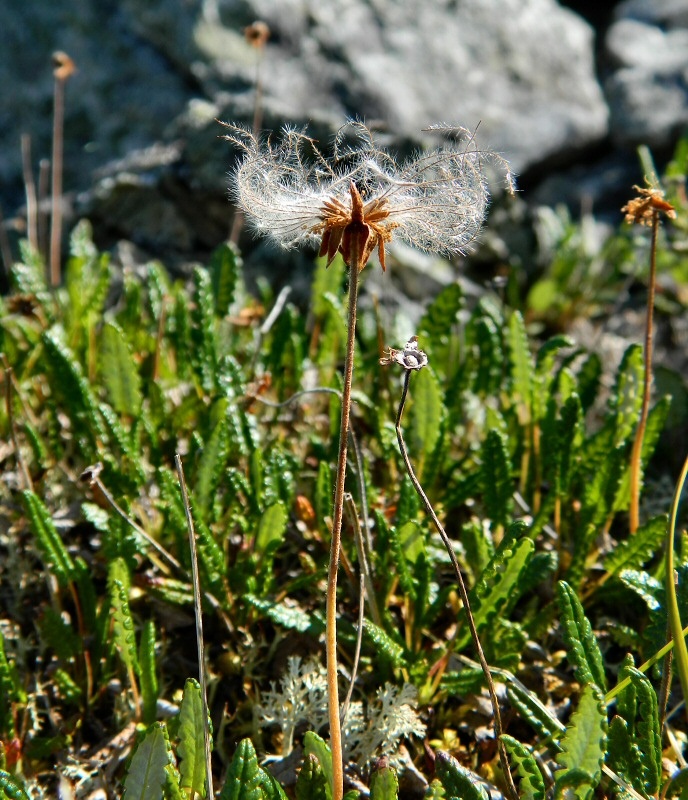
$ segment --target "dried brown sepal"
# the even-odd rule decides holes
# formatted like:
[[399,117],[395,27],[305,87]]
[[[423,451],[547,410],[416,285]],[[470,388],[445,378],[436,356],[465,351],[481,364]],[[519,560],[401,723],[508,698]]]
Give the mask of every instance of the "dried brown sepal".
[[61,81],[65,81],[70,77],[76,73],[77,69],[74,61],[69,55],[62,51],[55,51],[52,56],[53,67],[54,67],[53,73],[55,78]]
[[259,49],[264,47],[270,36],[270,30],[267,24],[261,21],[256,21],[245,28],[243,32],[246,41],[253,47]]
[[663,192],[657,189],[634,186],[638,195],[630,200],[621,210],[625,215],[625,221],[632,224],[637,224],[651,226],[655,213],[664,213],[668,219],[675,219],[677,215],[673,206],[665,200]]
[[347,266],[351,267],[352,239],[357,239],[356,253],[362,254],[360,269],[365,266],[373,250],[377,247],[378,255],[383,271],[386,271],[385,244],[391,241],[392,231],[396,226],[396,222],[386,221],[389,215],[385,200],[377,198],[365,204],[355,184],[352,180],[350,186],[351,205],[348,206],[335,197],[329,198],[324,202],[320,213],[321,222],[313,228],[314,232],[322,234],[319,256],[327,256],[327,266],[331,263],[339,250]]

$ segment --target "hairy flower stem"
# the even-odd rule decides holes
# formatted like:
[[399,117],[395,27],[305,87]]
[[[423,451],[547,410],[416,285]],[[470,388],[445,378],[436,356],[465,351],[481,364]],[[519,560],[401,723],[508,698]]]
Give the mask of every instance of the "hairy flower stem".
[[338,684],[336,615],[336,600],[337,578],[340,556],[342,521],[343,517],[352,380],[355,346],[356,313],[359,273],[362,267],[363,250],[358,235],[353,234],[349,270],[349,296],[347,345],[345,358],[338,459],[336,477],[326,603],[326,651],[330,744],[333,766],[332,800],[343,800],[343,759]]
[[642,447],[646,428],[649,411],[652,371],[653,343],[653,315],[655,295],[656,273],[656,253],[659,224],[659,212],[653,209],[651,223],[650,270],[648,289],[646,324],[645,332],[644,349],[643,394],[641,413],[633,445],[630,462],[630,494],[629,527],[630,533],[634,534],[639,526],[639,505],[641,462]]
[[415,473],[408,454],[401,427],[401,422],[410,383],[411,370],[407,368],[396,420],[395,427],[400,449],[408,475],[427,512],[431,518],[449,555],[455,574],[466,615],[471,635],[488,688],[493,709],[495,733],[501,764],[510,800],[518,800],[518,794],[510,770],[508,754],[501,739],[503,730],[499,703],[488,663],[484,654],[470,606],[467,590],[452,543],[437,516]]

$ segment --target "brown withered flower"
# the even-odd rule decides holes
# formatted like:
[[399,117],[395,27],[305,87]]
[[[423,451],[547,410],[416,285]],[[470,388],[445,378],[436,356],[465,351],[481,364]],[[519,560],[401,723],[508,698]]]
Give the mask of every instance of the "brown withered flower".
[[664,199],[663,191],[653,188],[633,187],[639,194],[620,209],[625,215],[625,221],[629,223],[651,226],[655,214],[664,213],[668,219],[675,219],[677,215],[673,206]]

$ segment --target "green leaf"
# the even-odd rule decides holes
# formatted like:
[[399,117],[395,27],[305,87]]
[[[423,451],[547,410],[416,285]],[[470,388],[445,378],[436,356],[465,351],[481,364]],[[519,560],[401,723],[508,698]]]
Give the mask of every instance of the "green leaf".
[[642,400],[642,389],[644,369],[643,364],[643,351],[641,346],[633,343],[625,352],[617,374],[615,386],[610,398],[610,410],[613,414],[615,425],[615,438],[614,445],[618,446],[627,440],[635,429],[639,417]]
[[314,756],[317,759],[326,779],[326,794],[327,800],[331,800],[334,795],[333,783],[334,779],[332,761],[332,755],[330,749],[324,740],[312,731],[307,731],[304,736],[304,757]]
[[108,588],[113,619],[113,642],[123,662],[128,670],[139,671],[133,620],[128,601],[128,586],[116,576],[119,563],[122,569],[126,569],[123,559],[118,558],[110,566],[108,577]]
[[627,673],[636,692],[636,702],[637,714],[635,722],[635,731],[634,742],[642,756],[644,790],[649,794],[656,794],[660,786],[662,771],[662,741],[659,716],[657,695],[650,682],[646,676],[634,667],[628,666]]
[[638,529],[634,535],[623,541],[618,543],[604,561],[604,568],[611,574],[617,574],[624,569],[639,569],[654,556],[663,543],[666,533],[668,518],[666,514],[661,514],[648,521]]
[[27,490],[22,493],[25,508],[31,524],[31,528],[46,566],[53,574],[61,587],[65,588],[74,577],[75,573],[74,563],[66,549],[47,509],[38,496],[31,491]]
[[398,530],[395,526],[390,526],[389,531],[389,539],[391,547],[391,554],[393,558],[402,591],[414,601],[416,600],[416,592],[414,579],[408,557],[401,539],[402,534],[408,541],[412,536],[420,537],[422,536],[419,525],[412,521],[407,521]]
[[259,522],[255,540],[255,551],[263,556],[272,543],[278,543],[282,541],[286,530],[288,519],[288,514],[284,504],[280,502],[276,502],[264,511]]
[[10,739],[15,738],[15,728],[14,719],[12,711],[12,702],[17,699],[17,694],[10,665],[7,659],[2,631],[0,631],[0,737]]
[[180,787],[190,793],[194,792],[204,798],[206,794],[205,720],[200,685],[194,679],[187,679],[184,689],[183,697],[180,709],[178,734],[179,742],[178,751],[180,760],[179,769],[181,778]]
[[241,259],[235,245],[231,243],[223,243],[210,255],[209,268],[214,299],[214,310],[216,315],[221,316],[226,315],[233,300],[241,268]]
[[261,778],[261,771],[259,767],[255,750],[250,740],[246,737],[239,744],[230,765],[224,785],[218,800],[263,800],[263,793],[260,786]]
[[585,615],[583,608],[574,591],[565,581],[559,581],[557,588],[561,622],[561,631],[567,650],[569,660],[574,666],[576,679],[582,684],[595,683],[601,690],[606,691],[606,680],[601,652],[589,621]]
[[460,765],[456,759],[441,750],[437,755],[435,765],[436,773],[445,791],[448,798],[460,798],[460,800],[489,800],[489,795],[484,785],[469,771]]
[[260,786],[265,800],[288,800],[285,792],[282,786],[273,775],[266,770],[259,768],[260,772]]
[[29,800],[29,796],[24,790],[22,785],[19,780],[4,770],[0,770],[0,800]]
[[195,373],[204,392],[210,394],[216,386],[217,380],[217,345],[215,327],[215,299],[213,295],[210,278],[207,271],[197,266],[194,270],[194,280],[193,303],[191,313],[191,359]]
[[566,730],[562,724],[539,699],[535,694],[520,684],[509,682],[506,687],[509,701],[522,719],[526,721],[545,742],[557,738]]
[[482,448],[482,465],[481,470],[484,495],[484,502],[488,518],[496,524],[506,525],[511,513],[512,505],[512,498],[514,489],[511,477],[511,466],[506,437],[494,429],[489,431]]
[[562,768],[555,775],[556,782],[555,791],[564,786],[575,786],[575,797],[582,799],[590,797],[601,778],[601,767],[605,757],[607,724],[606,711],[603,698],[595,684],[588,683],[583,689],[577,709],[573,714],[560,743],[561,751],[556,757],[557,764]]
[[51,377],[51,388],[72,420],[76,434],[88,444],[89,450],[85,456],[89,459],[97,453],[97,441],[104,433],[95,398],[74,353],[66,345],[64,339],[64,330],[58,325],[42,334],[42,341],[45,348],[45,361]]
[[532,396],[534,380],[534,366],[524,322],[522,316],[518,311],[514,311],[509,318],[508,327],[508,340],[512,379],[511,393],[515,401],[520,407],[521,411],[519,415],[522,424],[528,423],[532,418]]
[[379,656],[388,659],[392,666],[397,667],[406,666],[406,660],[404,654],[404,648],[393,640],[383,629],[366,619],[364,622],[364,632],[372,642],[374,648]]
[[311,754],[306,757],[302,767],[298,775],[295,788],[296,800],[327,800],[327,792],[328,786],[327,779],[318,759],[315,755]]
[[[475,625],[479,632],[486,630],[500,617],[508,619],[508,615],[520,596],[519,582],[533,554],[534,544],[530,538],[522,536],[524,525],[519,522],[510,526],[493,557],[477,583],[470,592],[470,597]],[[470,630],[464,629],[457,638],[457,649],[461,649],[467,645],[470,640]]]
[[[659,400],[649,412],[642,443],[640,464],[641,468],[641,486],[644,473],[644,468],[651,459],[660,436],[664,429],[671,405],[671,399],[668,395]],[[626,510],[630,503],[630,466],[629,464],[618,487],[614,502],[614,511]]]
[[373,770],[370,781],[370,800],[398,800],[399,784],[395,771],[384,761]]
[[303,633],[309,630],[314,623],[314,619],[307,613],[297,606],[287,606],[282,603],[275,603],[266,599],[261,598],[251,593],[244,594],[245,601],[262,612],[276,624],[289,630],[295,630]]
[[496,319],[501,316],[491,308],[489,302],[481,299],[471,319],[466,331],[467,343],[477,349],[477,353],[473,353],[466,366],[467,379],[473,374],[473,391],[481,395],[488,395],[496,391],[502,381],[503,375],[504,356],[501,338],[501,319]]
[[531,750],[514,738],[506,734],[502,734],[500,738],[507,751],[520,779],[519,796],[520,800],[545,800],[545,783]]
[[130,763],[128,773],[124,783],[124,800],[163,800],[163,786],[166,780],[166,768],[169,763],[167,744],[163,723],[154,723],[148,730],[145,736],[138,746]]
[[440,436],[443,411],[442,395],[437,377],[430,368],[425,368],[413,377],[411,392],[413,403],[410,415],[410,448],[414,456],[417,472],[422,477],[426,460],[436,447]]
[[224,578],[225,572],[225,559],[224,552],[216,541],[207,525],[201,519],[195,519],[196,541],[199,564],[202,570],[203,581],[213,594],[220,598],[225,592]]
[[120,327],[110,322],[106,322],[102,329],[99,353],[99,365],[100,373],[108,393],[109,402],[118,413],[132,417],[137,417],[140,413],[142,402],[140,376],[125,337]]
[[224,474],[229,449],[227,417],[223,415],[215,426],[211,435],[205,444],[199,460],[194,489],[194,495],[198,506],[205,519],[215,498],[218,486]]
[[140,667],[140,681],[143,706],[143,723],[150,724],[155,721],[159,687],[156,668],[155,651],[155,628],[153,620],[148,620],[144,623],[141,633],[138,660]]

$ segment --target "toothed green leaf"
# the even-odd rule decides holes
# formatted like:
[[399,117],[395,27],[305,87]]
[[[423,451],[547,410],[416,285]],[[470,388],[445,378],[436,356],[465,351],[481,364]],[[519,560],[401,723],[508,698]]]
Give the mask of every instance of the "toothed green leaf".
[[573,787],[575,796],[581,800],[589,798],[601,779],[601,769],[606,750],[607,717],[603,699],[596,684],[587,684],[584,688],[577,707],[572,716],[564,734],[559,743],[561,750],[556,757],[557,764],[562,768],[555,773],[555,795],[565,796],[564,787]]
[[166,768],[169,763],[169,756],[163,723],[154,723],[149,729],[137,748],[131,761],[124,785],[124,800],[163,800],[163,787],[166,781]]
[[203,798],[206,794],[206,765],[205,742],[205,723],[200,685],[193,679],[186,680],[182,702],[180,707],[178,735],[179,741],[178,751],[180,760],[179,769],[181,778],[180,787],[191,793],[195,792]]
[[485,787],[475,775],[460,765],[457,760],[448,754],[441,751],[437,753],[435,765],[438,777],[442,784],[448,798],[459,798],[463,800],[489,800],[489,795]]
[[545,800],[545,783],[531,750],[517,740],[504,733],[501,738],[520,779],[520,800]]
[[238,746],[228,770],[224,785],[218,800],[263,800],[263,793],[261,789],[261,773],[254,747],[250,739],[246,738],[241,741]]
[[606,680],[603,661],[600,649],[592,628],[574,591],[565,581],[559,581],[557,588],[557,595],[561,618],[561,631],[567,650],[569,661],[574,665],[576,678],[581,684],[594,683],[602,690],[606,692]]

